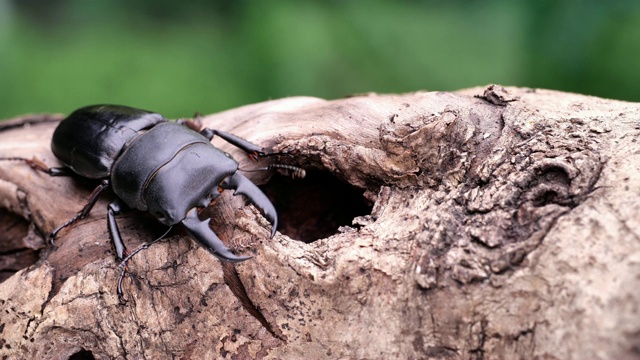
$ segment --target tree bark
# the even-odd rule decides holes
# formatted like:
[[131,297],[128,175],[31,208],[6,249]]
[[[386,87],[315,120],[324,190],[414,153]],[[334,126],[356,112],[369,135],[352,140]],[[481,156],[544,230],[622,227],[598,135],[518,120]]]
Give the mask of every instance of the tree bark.
[[[81,209],[95,184],[79,178],[48,177],[19,161],[0,162],[0,266],[5,278],[0,285],[0,356],[10,358],[136,358],[407,359],[640,359],[640,144],[640,104],[545,90],[492,87],[455,92],[423,92],[401,95],[366,95],[331,101],[299,97],[246,106],[203,118],[206,126],[231,132],[282,154],[255,164],[229,145],[214,138],[214,144],[233,154],[244,170],[265,166],[269,161],[301,166],[309,171],[305,180],[292,180],[270,171],[244,173],[263,186],[277,207],[282,223],[274,239],[269,239],[269,224],[256,209],[228,191],[202,215],[211,217],[214,230],[235,253],[254,257],[238,265],[223,264],[179,231],[132,258],[123,285],[127,304],[119,304],[115,289],[120,272],[106,227],[106,206],[112,194],[101,199],[88,217],[60,233],[55,248],[45,244],[46,235]],[[60,166],[48,146],[59,116],[27,116],[0,124],[0,157],[37,157],[50,166]],[[165,229],[146,214],[130,213],[117,218],[129,250],[160,235]]]

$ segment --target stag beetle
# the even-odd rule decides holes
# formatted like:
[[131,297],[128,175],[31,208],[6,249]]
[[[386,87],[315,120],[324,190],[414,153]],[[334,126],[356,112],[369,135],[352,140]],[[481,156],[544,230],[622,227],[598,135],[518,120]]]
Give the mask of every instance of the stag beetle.
[[[185,120],[170,122],[160,114],[125,106],[111,105],[95,105],[78,109],[61,121],[54,132],[51,145],[54,155],[63,163],[64,167],[48,168],[39,161],[20,158],[5,158],[5,160],[23,160],[31,166],[52,176],[68,176],[76,174],[86,178],[102,180],[92,193],[88,202],[76,216],[53,231],[50,237],[52,243],[60,230],[87,216],[99,197],[106,189],[111,188],[117,199],[108,205],[108,229],[114,243],[118,258],[128,260],[126,248],[122,240],[115,216],[127,208],[149,212],[161,223],[170,227],[180,222],[195,240],[224,262],[237,262],[248,260],[250,256],[238,256],[229,251],[209,226],[210,219],[198,220],[198,210],[208,206],[225,189],[235,189],[234,195],[242,194],[258,207],[272,226],[271,237],[275,236],[278,220],[275,208],[261,190],[238,171],[238,163],[228,154],[209,143],[215,135],[248,153],[253,158],[271,155],[265,149],[227,132],[197,127],[193,121]],[[295,172],[299,178],[304,176],[304,170],[292,166],[275,164]]]

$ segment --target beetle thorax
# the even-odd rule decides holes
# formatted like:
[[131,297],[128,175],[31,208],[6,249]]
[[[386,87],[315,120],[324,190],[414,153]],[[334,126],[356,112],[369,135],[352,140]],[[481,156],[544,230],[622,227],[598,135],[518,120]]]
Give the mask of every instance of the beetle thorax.
[[237,162],[209,143],[208,139],[196,132],[178,124],[164,123],[153,128],[139,137],[126,148],[113,167],[111,177],[114,193],[130,207],[149,212],[166,225],[173,225],[184,219],[188,211],[194,207],[207,206],[211,200],[218,195],[218,186],[224,179],[237,171]]

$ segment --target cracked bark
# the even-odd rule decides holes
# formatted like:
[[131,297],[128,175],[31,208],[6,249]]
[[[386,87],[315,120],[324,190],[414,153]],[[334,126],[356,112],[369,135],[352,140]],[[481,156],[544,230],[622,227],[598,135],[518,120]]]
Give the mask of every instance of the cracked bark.
[[[100,200],[88,218],[60,234],[56,251],[44,246],[42,236],[73,216],[83,205],[93,186],[82,179],[50,178],[18,162],[0,161],[0,269],[7,277],[0,285],[0,355],[4,357],[66,359],[75,354],[100,358],[300,358],[601,359],[640,358],[640,150],[636,141],[640,127],[640,105],[552,91],[511,88],[494,87],[449,93],[425,92],[402,95],[369,95],[331,101],[312,98],[290,98],[242,107],[205,118],[205,125],[234,133],[287,154],[276,160],[310,169],[308,179],[290,182],[266,173],[247,173],[273,196],[283,222],[276,237],[270,241],[268,224],[255,209],[227,192],[207,211],[216,232],[238,253],[255,256],[234,268],[222,264],[179,231],[133,258],[123,285],[128,303],[120,306],[114,289],[119,272],[106,228],[106,198]],[[0,156],[38,157],[51,166],[58,165],[48,146],[58,116],[27,116],[0,125]],[[131,250],[164,230],[145,214],[128,213],[118,218],[125,242]],[[343,196],[335,178],[358,190],[372,207],[345,226],[334,218],[356,201]],[[20,257],[27,250],[39,261],[13,274],[30,260]],[[236,150],[214,139],[215,144],[243,159]],[[242,168],[256,167],[247,161]]]

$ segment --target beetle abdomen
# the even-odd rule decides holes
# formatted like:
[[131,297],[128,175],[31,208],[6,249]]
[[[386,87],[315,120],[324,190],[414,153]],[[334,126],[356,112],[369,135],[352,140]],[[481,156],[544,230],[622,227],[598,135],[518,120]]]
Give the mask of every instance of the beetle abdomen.
[[157,124],[167,121],[162,115],[125,106],[109,105],[93,105],[76,110],[60,123],[54,132],[51,145],[54,154],[65,165],[81,176],[95,179],[108,177],[114,162],[125,145],[140,134],[141,130],[150,128]]

